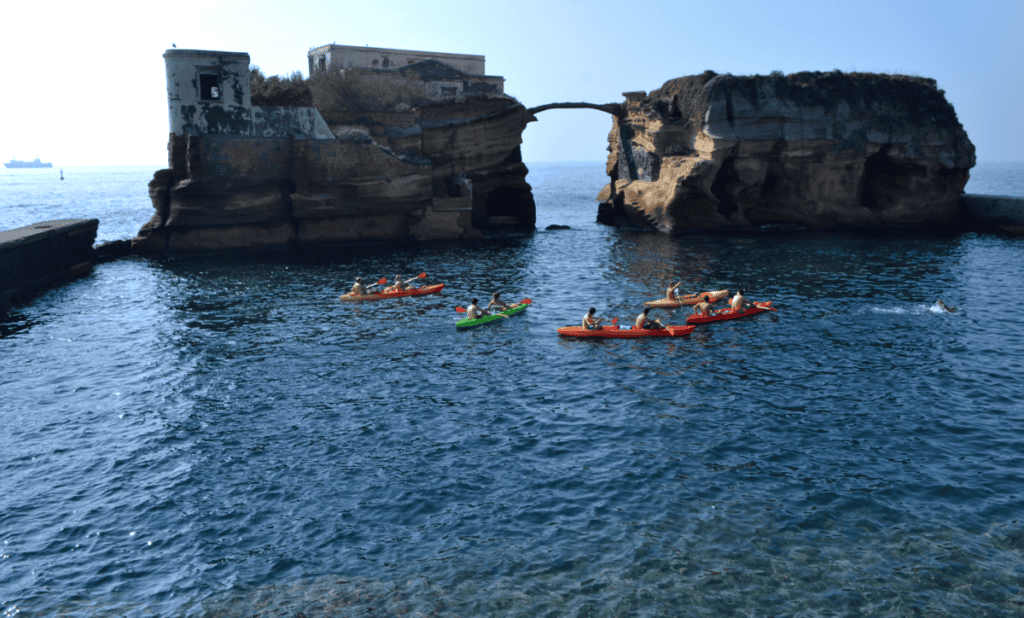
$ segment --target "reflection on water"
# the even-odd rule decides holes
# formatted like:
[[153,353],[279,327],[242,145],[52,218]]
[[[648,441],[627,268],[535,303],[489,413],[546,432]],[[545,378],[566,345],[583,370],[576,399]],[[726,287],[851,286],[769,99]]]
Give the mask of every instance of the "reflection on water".
[[[7,615],[333,616],[338,615],[856,615],[1015,616],[1024,605],[1020,576],[1022,446],[1013,428],[1023,419],[1018,385],[1024,359],[1024,331],[1014,314],[991,312],[992,301],[1021,304],[1022,246],[1015,238],[974,234],[956,238],[784,232],[669,237],[612,230],[592,223],[592,204],[567,199],[564,205],[538,201],[544,215],[573,229],[512,236],[499,243],[423,245],[388,251],[334,251],[119,261],[9,314],[0,323],[0,453],[0,601]],[[554,329],[579,322],[588,305],[623,322],[681,277],[686,291],[746,287],[751,300],[772,300],[779,312],[698,327],[691,336],[670,340],[560,340]],[[353,305],[336,300],[355,278],[421,272],[447,285],[441,295]],[[454,307],[500,290],[507,299],[533,298],[532,307],[517,317],[458,334]],[[668,323],[681,323],[691,309],[658,312]],[[958,312],[935,311],[938,297]]]

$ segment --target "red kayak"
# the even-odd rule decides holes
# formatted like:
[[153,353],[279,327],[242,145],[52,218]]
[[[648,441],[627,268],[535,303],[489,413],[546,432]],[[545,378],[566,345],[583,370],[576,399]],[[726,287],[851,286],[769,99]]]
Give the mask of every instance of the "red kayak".
[[727,309],[713,313],[707,316],[692,315],[687,318],[687,324],[701,324],[718,321],[731,320],[750,316],[769,311],[777,311],[769,305],[771,305],[771,301],[766,302],[754,302],[753,306],[741,312],[736,312],[731,309]]
[[643,329],[635,327],[622,329],[615,325],[608,325],[598,329],[585,329],[580,326],[562,327],[557,329],[558,334],[565,337],[584,338],[630,338],[653,337],[677,337],[687,335],[694,330],[696,326],[670,325],[656,329]]
[[360,301],[379,300],[383,299],[431,294],[440,292],[444,285],[444,283],[416,288],[410,288],[405,290],[399,291],[372,293],[364,295],[357,295],[347,294],[341,295],[339,299],[343,301]]

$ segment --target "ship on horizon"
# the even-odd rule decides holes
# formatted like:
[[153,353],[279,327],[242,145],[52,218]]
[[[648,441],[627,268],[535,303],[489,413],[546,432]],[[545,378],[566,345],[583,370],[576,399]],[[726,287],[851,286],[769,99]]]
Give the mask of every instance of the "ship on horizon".
[[13,158],[8,162],[3,164],[7,168],[53,168],[52,163],[48,162],[42,162],[37,156],[33,161],[29,162],[25,161],[20,161]]

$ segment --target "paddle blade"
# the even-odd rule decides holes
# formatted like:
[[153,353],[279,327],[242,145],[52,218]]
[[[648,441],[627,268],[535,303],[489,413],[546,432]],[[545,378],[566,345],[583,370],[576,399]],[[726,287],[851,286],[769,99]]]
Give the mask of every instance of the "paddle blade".
[[423,279],[427,277],[426,273],[425,272],[421,272],[417,277],[418,278]]
[[618,318],[615,318],[610,322],[614,325],[616,325],[618,321]]
[[528,304],[526,305],[532,304],[532,299],[526,298],[527,299],[523,299],[520,304]]
[[386,278],[382,278],[378,282],[377,281],[378,285],[383,285],[387,283],[387,279]]
[[465,307],[460,306],[456,306],[455,309],[456,312],[460,313],[464,313],[467,311]]

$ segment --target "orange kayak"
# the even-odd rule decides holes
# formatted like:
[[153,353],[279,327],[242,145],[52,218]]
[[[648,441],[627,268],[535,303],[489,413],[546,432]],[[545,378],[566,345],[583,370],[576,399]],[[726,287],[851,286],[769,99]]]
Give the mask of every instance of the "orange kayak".
[[707,316],[690,315],[687,319],[687,324],[702,324],[710,322],[729,320],[746,317],[769,311],[777,311],[769,305],[771,305],[771,301],[766,302],[754,302],[753,306],[742,312],[736,312],[731,309],[725,309]]
[[437,293],[444,287],[444,283],[416,288],[410,288],[402,291],[382,292],[363,295],[342,294],[338,300],[347,301],[367,301],[401,297],[414,296]]
[[719,291],[705,292],[677,297],[674,301],[664,298],[643,303],[645,307],[660,308],[675,308],[686,305],[694,305],[700,302],[705,295],[710,297],[710,302],[714,302],[728,296],[728,290],[717,290]]
[[669,325],[659,329],[642,329],[635,327],[621,329],[615,325],[608,325],[598,329],[585,329],[580,326],[575,326],[558,328],[557,331],[560,336],[579,338],[630,338],[653,337],[677,337],[687,335],[694,330],[695,326]]

